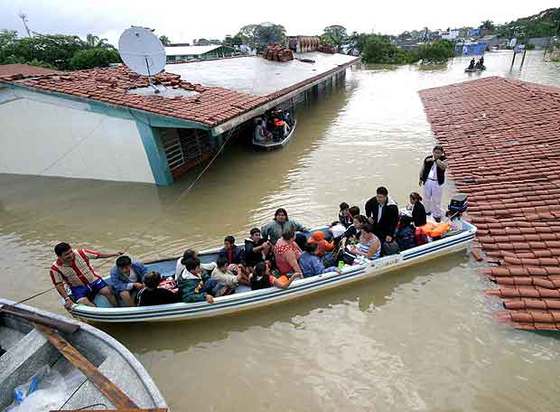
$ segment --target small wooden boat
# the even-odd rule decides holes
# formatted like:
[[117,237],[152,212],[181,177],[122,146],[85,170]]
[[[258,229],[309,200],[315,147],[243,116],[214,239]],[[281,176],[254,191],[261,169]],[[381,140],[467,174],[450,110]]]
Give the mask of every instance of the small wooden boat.
[[[57,376],[61,384],[42,389],[41,380],[37,380],[42,393],[34,392],[34,403],[38,397],[48,398],[50,410],[62,410],[95,409],[100,406],[109,409],[127,410],[131,412],[149,409],[153,411],[169,411],[166,403],[153,381],[142,365],[124,346],[107,334],[89,325],[44,311],[23,305],[16,305],[11,301],[0,298],[0,344],[2,348],[0,359],[0,410],[4,410],[13,400],[15,388],[29,381],[40,370],[45,366],[49,367],[49,374]],[[18,410],[28,408],[24,402]]]
[[[189,303],[177,303],[164,305],[143,307],[124,307],[108,308],[74,305],[70,310],[72,315],[89,321],[108,322],[122,322],[171,321],[206,318],[235,313],[291,300],[366,279],[373,278],[387,272],[396,270],[465,249],[472,241],[476,232],[476,227],[468,222],[463,222],[463,229],[434,241],[404,251],[396,255],[392,255],[344,267],[341,274],[333,272],[296,280],[287,289],[271,288],[260,290],[237,291],[233,294],[215,298],[213,305],[205,302]],[[148,270],[158,271],[164,276],[174,276],[177,258],[146,263]],[[200,261],[208,263],[216,260],[219,248],[199,253]],[[323,227],[314,230],[327,230]]]
[[283,139],[279,140],[273,140],[265,142],[257,142],[253,136],[252,143],[256,148],[269,151],[269,150],[273,150],[281,148],[285,146],[292,138],[297,125],[297,120],[295,120],[294,123],[289,132]]

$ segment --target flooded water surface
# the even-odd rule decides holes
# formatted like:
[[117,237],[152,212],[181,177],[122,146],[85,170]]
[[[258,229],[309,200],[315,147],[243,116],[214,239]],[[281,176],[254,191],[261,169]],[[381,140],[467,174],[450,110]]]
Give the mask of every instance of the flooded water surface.
[[[483,294],[492,285],[479,274],[479,266],[467,253],[460,253],[338,290],[253,312],[206,321],[132,325],[98,325],[125,344],[146,365],[173,410],[370,411],[437,410],[547,411],[558,409],[560,380],[560,340],[553,335],[519,332],[495,320],[498,302]],[[159,188],[151,185],[6,175],[0,175],[0,294],[17,301],[51,286],[47,271],[52,259],[52,245],[62,240],[107,251],[126,249],[134,257],[148,259],[179,255],[187,247],[202,249],[219,244],[227,233],[243,239],[250,228],[268,222],[278,206],[287,208],[290,216],[308,225],[334,221],[340,201],[362,206],[380,184],[386,185],[394,199],[403,206],[410,191],[417,190],[418,168],[422,158],[429,153],[434,142],[417,90],[477,78],[462,72],[469,59],[459,57],[446,66],[421,69],[411,65],[397,68],[357,67],[348,72],[345,86],[298,112],[298,126],[294,140],[285,149],[271,153],[257,153],[239,142],[231,144],[190,193],[182,195],[194,175],[170,187]],[[489,53],[485,58],[488,69],[482,76],[498,75],[560,86],[560,65],[543,62],[541,52],[528,53],[523,69],[510,71],[511,53]],[[50,311],[62,312],[54,291],[29,302]],[[111,261],[100,268],[108,272]]]

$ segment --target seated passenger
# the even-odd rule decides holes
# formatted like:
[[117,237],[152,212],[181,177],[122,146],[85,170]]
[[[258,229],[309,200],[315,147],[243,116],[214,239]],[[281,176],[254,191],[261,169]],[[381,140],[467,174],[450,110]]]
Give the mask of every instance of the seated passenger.
[[136,294],[144,287],[143,283],[143,278],[147,271],[146,267],[140,261],[132,261],[130,257],[124,255],[117,258],[115,266],[112,267],[110,274],[112,288],[115,294],[121,299],[124,306],[134,306]]
[[114,306],[118,305],[111,288],[106,283],[96,272],[89,259],[106,258],[122,255],[122,252],[110,254],[103,253],[88,249],[73,249],[68,243],[62,242],[56,245],[54,249],[57,259],[51,266],[49,274],[52,281],[58,292],[64,300],[64,305],[67,309],[74,305],[66,290],[65,284],[69,287],[75,300],[80,304],[91,306],[97,306],[92,302],[97,293],[103,295]]
[[415,237],[415,229],[412,223],[412,218],[407,215],[401,215],[396,235],[396,240],[398,244],[401,251],[412,248],[416,246]]
[[299,263],[302,273],[304,277],[308,277],[335,271],[340,272],[336,266],[333,266],[326,268],[318,254],[318,247],[316,243],[308,243],[305,248],[305,250],[302,254],[299,259]]
[[250,237],[245,240],[245,250],[244,252],[245,264],[250,268],[254,267],[257,263],[262,262],[269,259],[272,251],[272,244],[268,241],[266,241],[262,238],[260,229],[256,228],[250,229]]
[[274,248],[275,263],[277,268],[282,275],[296,274],[301,274],[301,270],[298,261],[302,253],[300,248],[295,241],[295,233],[292,231],[287,231],[282,234],[282,238],[277,242]]
[[316,254],[321,258],[327,254],[328,252],[332,252],[334,248],[334,243],[330,242],[325,239],[325,234],[321,231],[314,231],[311,235],[307,241],[307,243],[313,243],[317,245],[317,250]]
[[426,215],[426,211],[424,206],[422,203],[422,198],[420,194],[416,192],[412,192],[409,197],[410,199],[410,203],[412,207],[412,218],[415,226],[418,227],[425,225],[427,221]]
[[474,69],[475,65],[475,58],[473,57],[470,62],[468,68],[470,70]]
[[262,227],[261,232],[263,239],[268,240],[274,245],[281,238],[283,233],[288,231],[292,231],[294,232],[299,231],[304,232],[308,230],[297,221],[288,218],[287,212],[284,208],[280,208],[276,210],[273,221],[269,223]]
[[347,228],[351,225],[353,221],[353,217],[350,213],[350,209],[349,205],[345,202],[342,202],[339,206],[339,208],[338,221],[342,224]]
[[162,280],[159,272],[152,271],[147,273],[144,277],[143,282],[145,287],[138,293],[138,306],[150,306],[175,303],[180,302],[180,295],[167,289],[158,287]]
[[215,282],[211,282],[205,283],[210,280],[208,275],[202,273],[199,259],[195,257],[181,261],[185,268],[179,277],[177,281],[179,289],[179,293],[182,301],[186,303],[198,302],[206,300],[210,304],[215,303],[210,292]]
[[[191,249],[187,249],[183,254],[183,256],[178,259],[176,263],[175,280],[177,280],[185,268],[181,261],[194,258],[198,258],[198,253]],[[216,262],[211,262],[209,263],[201,263],[201,268],[205,271],[212,271],[216,266]]]
[[272,139],[272,134],[267,130],[265,125],[262,119],[258,119],[257,122],[255,129],[255,133],[254,138],[255,142],[262,143],[264,143]]
[[211,278],[216,281],[216,285],[213,291],[213,294],[215,297],[233,293],[235,289],[239,284],[239,279],[241,275],[235,275],[230,271],[228,269],[228,260],[222,256],[217,258],[216,267],[212,272]]
[[240,246],[235,245],[235,238],[231,235],[225,237],[224,242],[224,248],[221,249],[219,253],[219,257],[226,257],[228,264],[242,264],[244,261],[244,253],[243,248],[239,247]]
[[353,206],[349,208],[349,213],[351,217],[351,223],[347,228],[346,232],[345,232],[343,237],[347,239],[353,239],[357,238],[358,230],[354,224],[354,219],[358,216],[360,215],[360,210],[358,206]]
[[[357,256],[360,255],[371,259],[380,257],[381,249],[381,243],[378,237],[374,233],[374,229],[373,225],[369,223],[364,223],[366,224],[361,224],[359,236],[359,243],[356,245],[351,245],[348,249],[349,252]],[[360,221],[363,221],[364,216],[360,216]]]
[[270,272],[269,268],[267,264],[263,262],[256,263],[255,269],[251,277],[251,289],[256,290],[268,288],[273,286],[278,288],[287,289],[295,279],[301,278],[301,274],[294,274],[292,277],[288,278],[284,276],[280,279],[275,278]]

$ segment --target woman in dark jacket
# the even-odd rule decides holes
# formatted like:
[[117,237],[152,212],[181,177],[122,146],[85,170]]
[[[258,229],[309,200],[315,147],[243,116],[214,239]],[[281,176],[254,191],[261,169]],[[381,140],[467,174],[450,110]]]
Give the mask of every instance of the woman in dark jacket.
[[415,227],[419,227],[426,224],[426,211],[424,206],[422,203],[422,199],[421,195],[416,192],[412,192],[410,195],[410,202],[412,206],[412,216]]

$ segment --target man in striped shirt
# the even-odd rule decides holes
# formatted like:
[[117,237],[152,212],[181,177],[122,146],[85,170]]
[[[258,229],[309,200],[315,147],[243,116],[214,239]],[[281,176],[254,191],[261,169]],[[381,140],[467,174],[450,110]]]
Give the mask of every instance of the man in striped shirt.
[[116,299],[111,289],[99,275],[95,271],[90,262],[90,259],[107,258],[122,255],[122,252],[107,254],[88,249],[72,249],[68,243],[63,242],[56,245],[54,249],[57,259],[52,265],[50,269],[50,276],[57,290],[64,300],[65,307],[69,308],[73,303],[66,291],[64,284],[69,287],[76,302],[90,306],[94,306],[93,299],[98,292],[107,298],[113,306],[117,305]]

